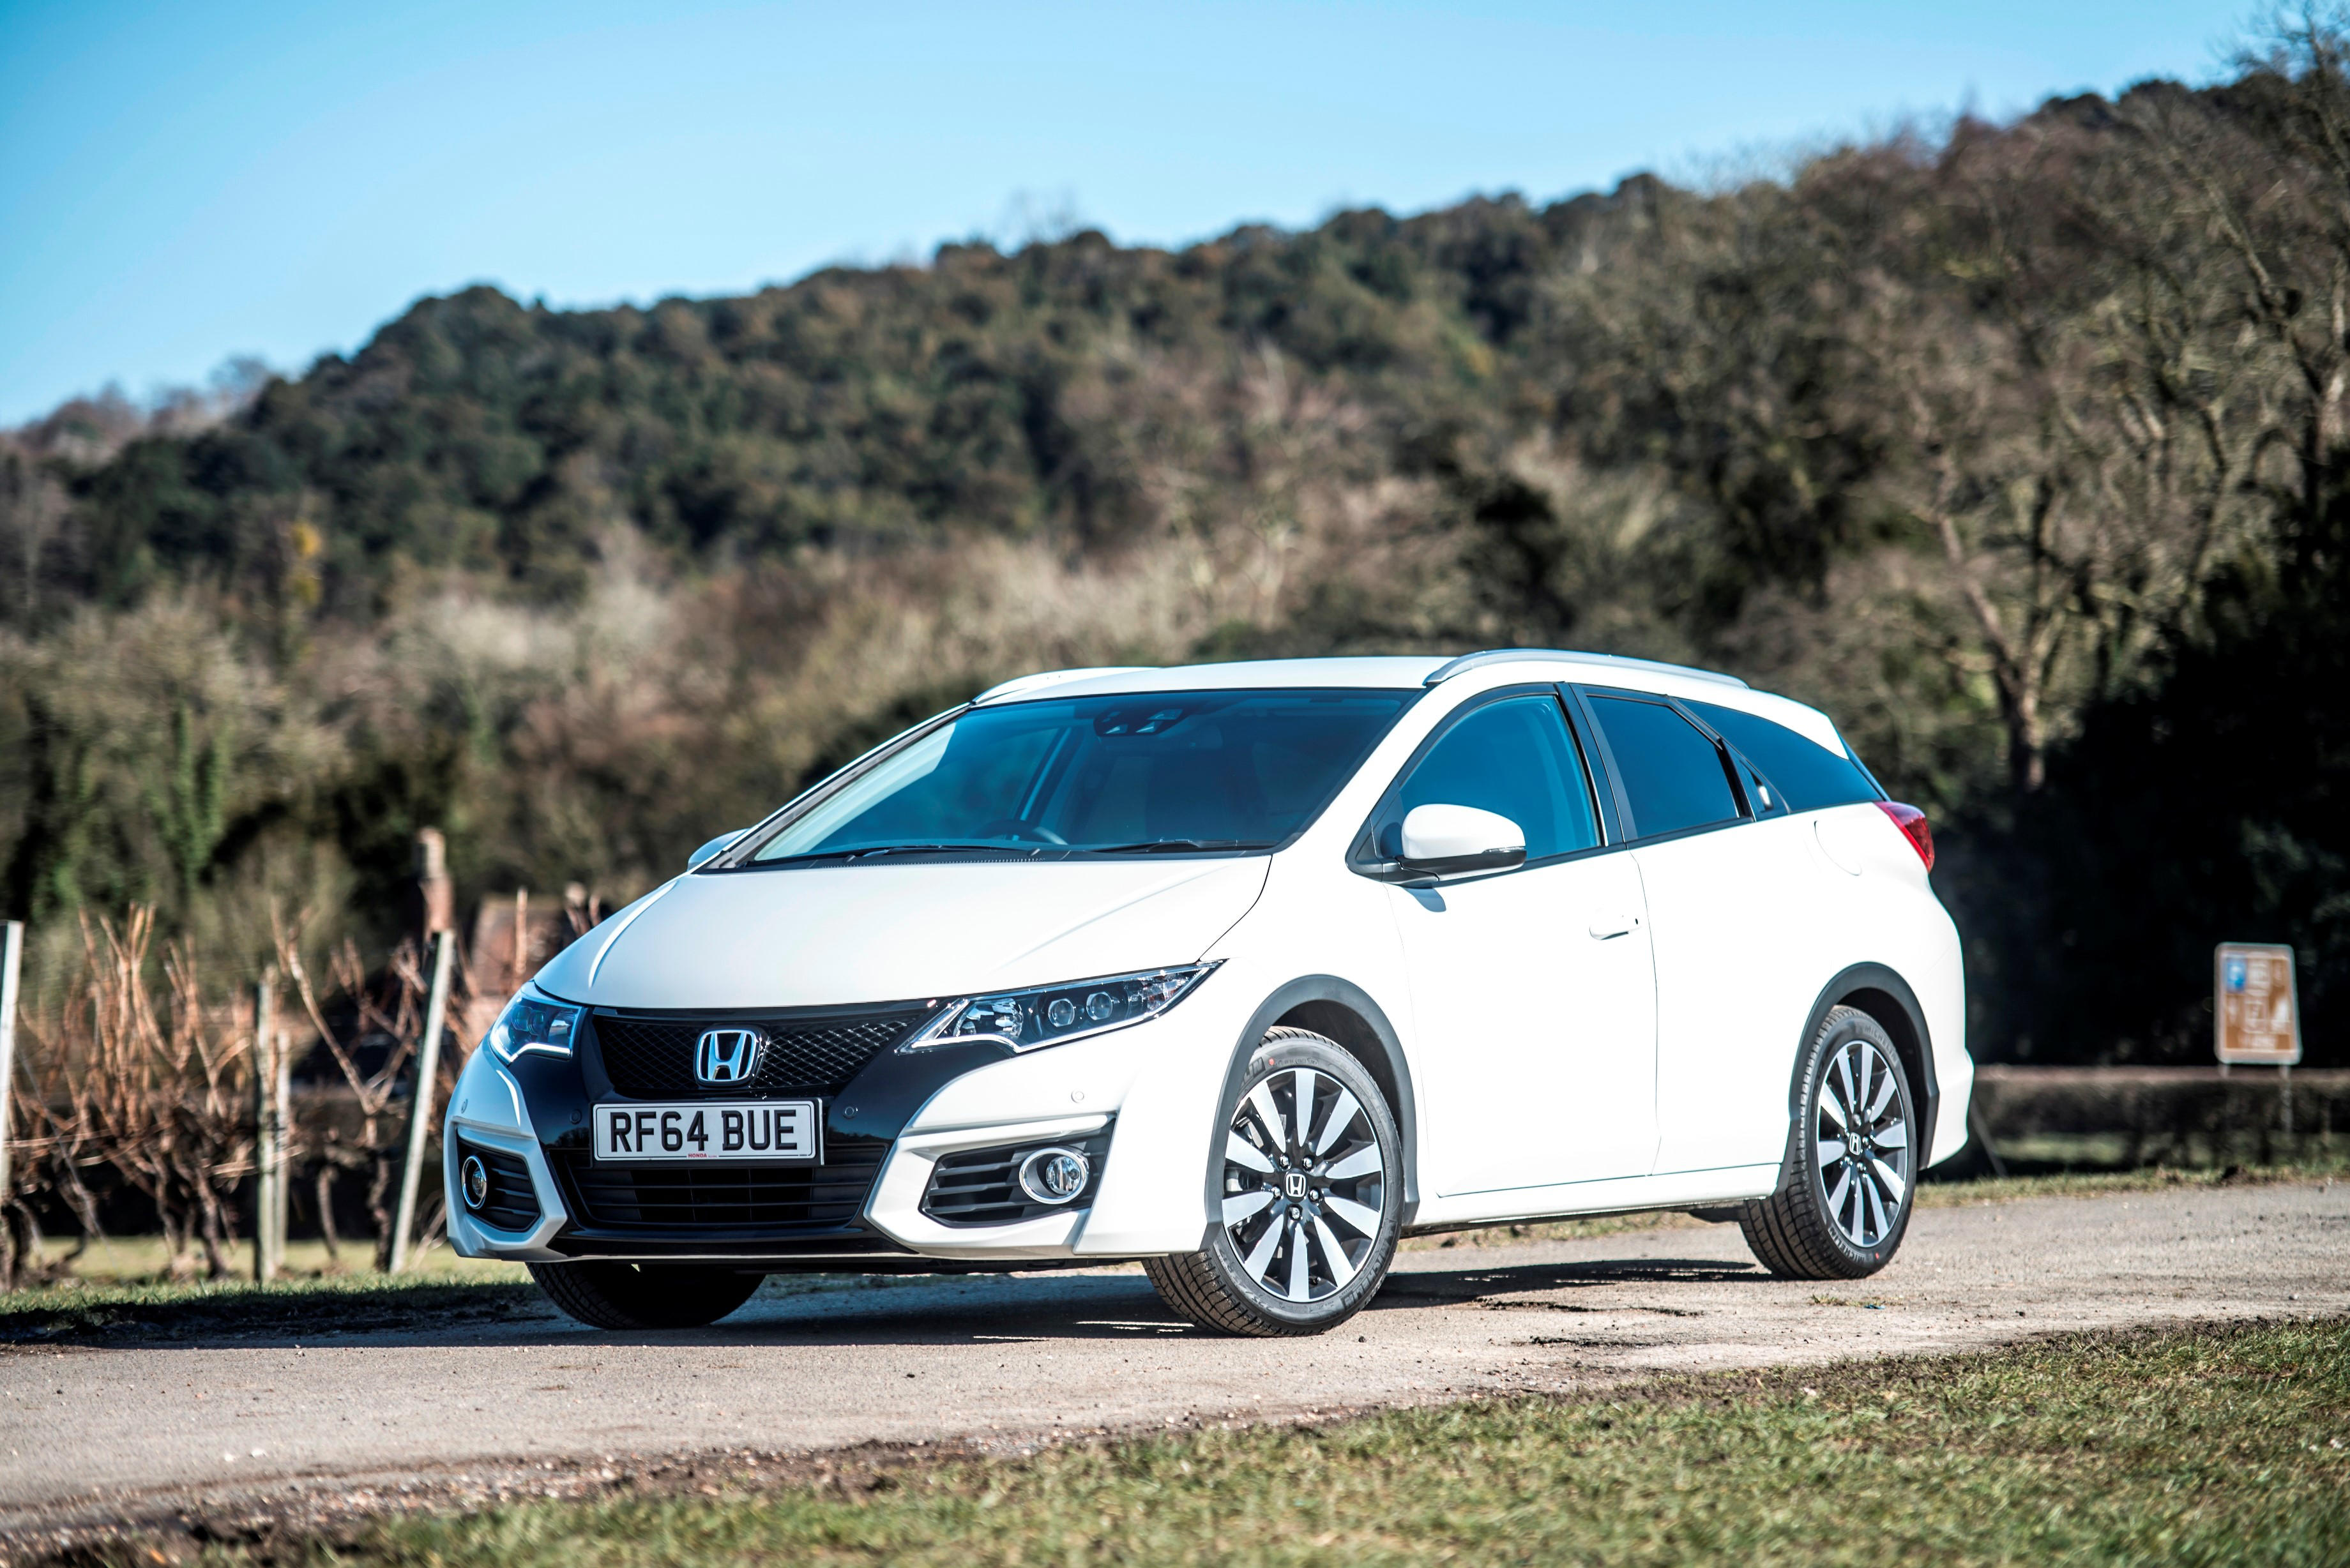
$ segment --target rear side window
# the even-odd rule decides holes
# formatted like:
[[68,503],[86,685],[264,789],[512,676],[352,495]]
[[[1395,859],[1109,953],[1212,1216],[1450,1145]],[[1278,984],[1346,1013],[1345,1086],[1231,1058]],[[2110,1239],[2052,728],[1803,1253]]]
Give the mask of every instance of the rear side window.
[[1476,709],[1448,730],[1403,782],[1389,820],[1381,826],[1380,849],[1390,857],[1399,851],[1401,817],[1421,805],[1440,804],[1475,807],[1506,816],[1523,830],[1529,861],[1596,846],[1599,838],[1583,765],[1555,697],[1546,694],[1504,699]]
[[1736,820],[1742,813],[1720,750],[1711,740],[1671,708],[1659,702],[1593,694],[1590,699],[1629,802],[1635,836],[1643,838]]
[[1806,811],[1878,799],[1878,790],[1860,766],[1848,756],[1826,749],[1810,738],[1770,720],[1728,707],[1692,701],[1688,705],[1750,759],[1794,811]]

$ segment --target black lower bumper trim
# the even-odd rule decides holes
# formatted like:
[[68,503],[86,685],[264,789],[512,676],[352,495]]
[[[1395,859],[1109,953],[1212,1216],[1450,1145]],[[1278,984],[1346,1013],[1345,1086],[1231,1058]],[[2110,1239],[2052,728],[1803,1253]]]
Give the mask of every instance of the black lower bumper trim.
[[640,1251],[607,1248],[590,1241],[576,1240],[556,1244],[556,1250],[580,1260],[630,1262],[650,1264],[667,1262],[707,1264],[745,1272],[864,1274],[992,1274],[1101,1268],[1119,1261],[1105,1258],[946,1260],[908,1252],[779,1253],[740,1255],[699,1249],[651,1256]]
[[493,1229],[512,1233],[529,1232],[539,1221],[542,1211],[527,1164],[520,1156],[460,1137],[457,1148],[459,1180],[463,1185],[464,1162],[471,1158],[482,1161],[487,1179],[483,1201],[476,1205],[468,1199],[463,1205],[479,1222]]
[[[1089,1209],[1100,1181],[1111,1138],[1109,1127],[1080,1137],[1028,1141],[945,1155],[938,1160],[920,1208],[926,1216],[950,1226],[998,1225]],[[1031,1199],[1018,1184],[1017,1174],[1022,1162],[1031,1155],[1050,1148],[1069,1148],[1080,1152],[1089,1164],[1085,1188],[1067,1203],[1048,1205]]]
[[580,1229],[683,1239],[750,1234],[777,1235],[797,1231],[820,1232],[848,1225],[860,1214],[888,1147],[884,1140],[835,1138],[823,1164],[762,1165],[701,1161],[648,1164],[598,1161],[586,1150],[558,1150],[551,1156]]
[[548,1243],[551,1250],[576,1257],[629,1258],[651,1261],[720,1258],[832,1258],[906,1256],[910,1251],[879,1233],[863,1230],[810,1234],[643,1236],[574,1229],[564,1231]]

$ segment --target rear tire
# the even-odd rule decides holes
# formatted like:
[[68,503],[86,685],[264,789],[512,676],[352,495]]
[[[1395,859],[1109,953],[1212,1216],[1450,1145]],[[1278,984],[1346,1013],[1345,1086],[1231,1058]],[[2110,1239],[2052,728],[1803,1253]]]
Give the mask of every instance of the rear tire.
[[691,1328],[712,1324],[743,1305],[763,1282],[763,1277],[718,1268],[686,1264],[642,1265],[607,1262],[527,1264],[530,1273],[544,1293],[567,1315],[592,1327],[619,1331]]
[[1391,1263],[1399,1232],[1403,1187],[1400,1137],[1383,1097],[1363,1066],[1329,1039],[1301,1030],[1272,1031],[1253,1054],[1234,1100],[1222,1108],[1215,1157],[1222,1169],[1216,1191],[1222,1209],[1198,1252],[1145,1260],[1146,1272],[1168,1307],[1191,1322],[1239,1336],[1293,1336],[1323,1333],[1355,1314],[1378,1292]]
[[1738,1220],[1756,1260],[1779,1277],[1809,1280],[1857,1279],[1875,1273],[1890,1261],[1907,1231],[1918,1162],[1918,1119],[1906,1072],[1889,1035],[1874,1018],[1851,1007],[1832,1007],[1804,1054],[1782,1188],[1770,1198],[1745,1206]]

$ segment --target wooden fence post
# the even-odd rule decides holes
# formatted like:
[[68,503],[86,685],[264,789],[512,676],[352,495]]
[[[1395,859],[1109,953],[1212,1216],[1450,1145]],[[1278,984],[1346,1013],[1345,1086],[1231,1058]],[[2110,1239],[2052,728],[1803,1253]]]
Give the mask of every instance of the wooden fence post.
[[16,1267],[15,1231],[6,1209],[13,1189],[8,1149],[15,1035],[24,933],[23,923],[11,920],[0,924],[0,1290],[14,1287]]
[[271,1230],[274,1272],[282,1272],[286,1267],[294,1136],[290,1090],[291,1043],[289,1033],[282,1029],[276,1031],[272,1089],[274,1127],[276,1130],[276,1168],[272,1187],[272,1200],[268,1212]]
[[444,1022],[453,950],[453,931],[440,932],[428,998],[425,1031],[420,1049],[415,1087],[411,1096],[410,1133],[389,1262],[390,1272],[399,1273],[406,1264],[427,1138],[433,1120],[432,1113],[437,1089],[437,1069]]
[[253,1058],[255,1127],[255,1191],[254,1222],[254,1278],[261,1283],[274,1279],[279,1271],[281,1234],[276,1227],[284,1189],[283,1137],[277,1097],[276,1032],[274,1026],[274,975],[266,974],[255,984]]

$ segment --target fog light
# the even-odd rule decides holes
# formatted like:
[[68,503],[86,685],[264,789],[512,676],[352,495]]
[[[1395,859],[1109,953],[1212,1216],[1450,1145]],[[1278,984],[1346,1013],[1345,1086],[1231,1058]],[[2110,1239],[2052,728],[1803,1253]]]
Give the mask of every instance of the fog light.
[[1034,1151],[1020,1163],[1017,1179],[1024,1192],[1035,1202],[1056,1206],[1069,1203],[1083,1193],[1090,1178],[1090,1165],[1085,1155],[1076,1149],[1055,1147]]
[[486,1202],[490,1189],[490,1177],[484,1163],[477,1155],[467,1155],[461,1162],[459,1173],[462,1196],[469,1210],[479,1211]]

